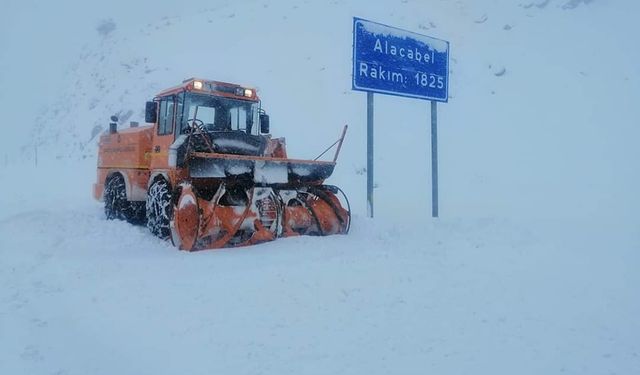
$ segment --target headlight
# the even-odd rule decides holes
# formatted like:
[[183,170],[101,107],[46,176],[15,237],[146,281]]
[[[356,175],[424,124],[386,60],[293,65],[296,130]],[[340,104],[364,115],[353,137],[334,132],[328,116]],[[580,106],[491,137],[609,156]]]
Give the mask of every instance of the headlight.
[[194,89],[201,90],[203,87],[203,83],[200,81],[194,81],[193,85]]
[[245,89],[244,92],[244,96],[247,97],[252,97],[253,95],[253,90],[249,89]]

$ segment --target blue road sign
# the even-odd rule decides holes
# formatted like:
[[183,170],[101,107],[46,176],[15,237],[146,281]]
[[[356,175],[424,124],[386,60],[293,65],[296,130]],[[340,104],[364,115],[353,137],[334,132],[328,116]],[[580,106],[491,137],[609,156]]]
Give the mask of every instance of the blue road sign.
[[354,18],[353,29],[353,69],[352,88],[356,90],[424,99],[435,101],[448,102],[449,42],[358,18]]

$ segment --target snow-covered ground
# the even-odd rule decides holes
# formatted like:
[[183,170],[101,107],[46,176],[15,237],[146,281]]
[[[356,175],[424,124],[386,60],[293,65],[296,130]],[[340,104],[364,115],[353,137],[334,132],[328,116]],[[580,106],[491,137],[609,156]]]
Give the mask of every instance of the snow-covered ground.
[[[23,187],[39,185],[34,173],[2,171],[3,182],[17,174],[23,178],[3,189],[0,230],[0,372],[4,374],[262,374],[427,374],[634,374],[640,372],[640,317],[638,258],[640,239],[636,226],[615,224],[607,221],[448,219],[407,222],[355,217],[352,233],[347,236],[284,239],[251,248],[184,253],[149,235],[145,228],[104,219],[101,205],[90,200],[92,162],[68,164],[62,174],[41,184],[44,193],[36,197]],[[45,169],[59,170],[61,166],[54,164]]]
[[[640,69],[637,42],[640,3],[633,1],[511,0],[409,1],[196,1],[179,6],[169,1],[107,2],[96,4],[73,0],[50,3],[8,0],[0,19],[0,104],[5,117],[0,147],[0,374],[499,374],[640,374],[640,151]],[[184,253],[149,235],[145,228],[105,220],[101,205],[90,197],[95,175],[95,135],[104,129],[108,115],[119,112],[139,121],[144,99],[190,75],[256,85],[271,118],[274,136],[286,136],[291,156],[313,158],[337,137],[343,123],[351,125],[335,174],[329,181],[345,189],[355,210],[352,231],[348,236],[291,238],[248,248]],[[440,106],[441,219],[430,219],[427,102],[376,95],[376,219],[365,218],[365,94],[351,91],[351,19],[354,15],[452,41],[451,102]],[[32,157],[37,144],[38,164]]]

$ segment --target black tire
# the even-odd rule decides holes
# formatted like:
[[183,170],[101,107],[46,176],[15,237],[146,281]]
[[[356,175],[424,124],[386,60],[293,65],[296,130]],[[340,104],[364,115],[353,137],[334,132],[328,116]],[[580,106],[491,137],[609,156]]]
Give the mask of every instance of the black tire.
[[152,183],[147,192],[146,209],[147,228],[149,229],[151,233],[163,239],[166,239],[170,237],[170,223],[173,213],[173,208],[171,200],[171,190],[167,181],[163,178],[158,178]]
[[143,225],[146,223],[146,201],[130,201],[130,213],[127,220],[132,224]]
[[133,211],[131,205],[126,196],[126,190],[124,178],[119,174],[114,174],[113,176],[109,177],[105,185],[104,196],[104,206],[106,218],[109,220],[119,219],[117,220],[129,220]]

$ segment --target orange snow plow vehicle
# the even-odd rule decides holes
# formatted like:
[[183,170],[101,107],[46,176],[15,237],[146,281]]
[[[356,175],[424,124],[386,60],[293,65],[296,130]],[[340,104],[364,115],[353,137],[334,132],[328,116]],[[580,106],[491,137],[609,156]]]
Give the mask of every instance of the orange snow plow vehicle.
[[120,219],[135,223],[144,223],[154,235],[170,240],[180,249],[187,251],[249,245],[289,236],[347,234],[350,227],[351,214],[347,198],[340,188],[323,183],[333,172],[347,128],[343,130],[340,138],[331,146],[338,146],[332,161],[288,159],[284,139],[269,136],[269,116],[263,111],[255,89],[233,84],[191,78],[175,87],[163,91],[146,104],[144,127],[132,122],[130,128],[117,130],[117,118],[113,115],[109,130],[100,136],[96,183],[94,187],[94,198],[104,201],[106,219]]

